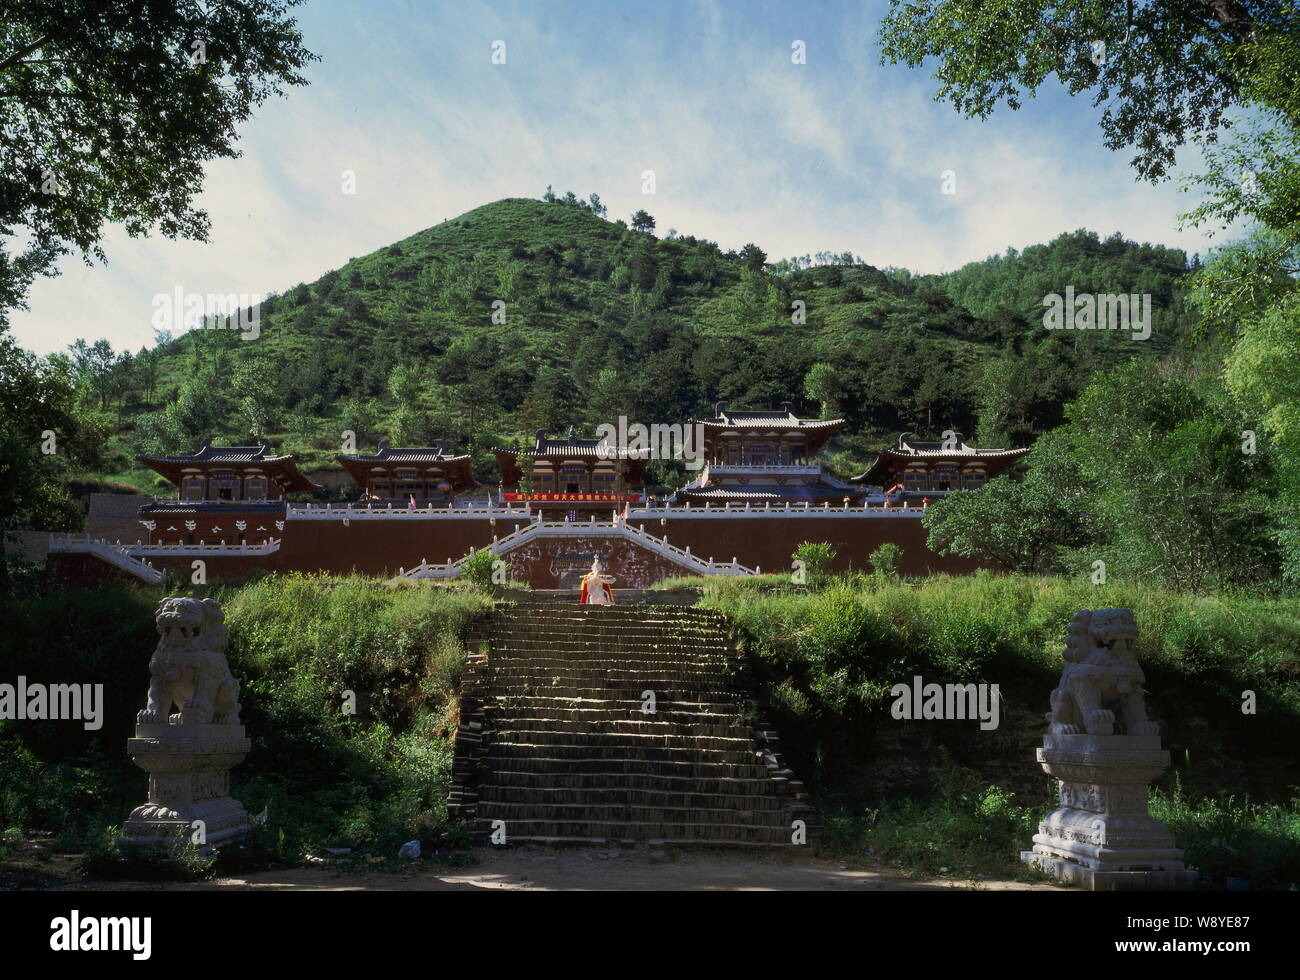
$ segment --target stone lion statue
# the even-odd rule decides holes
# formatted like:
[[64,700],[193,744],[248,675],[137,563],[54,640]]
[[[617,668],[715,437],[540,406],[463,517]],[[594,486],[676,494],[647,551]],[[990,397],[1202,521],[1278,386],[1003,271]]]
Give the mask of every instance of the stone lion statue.
[[1158,724],[1147,718],[1143,685],[1145,678],[1130,645],[1139,635],[1132,613],[1129,609],[1080,610],[1072,619],[1063,656],[1065,662],[1059,686],[1051,694],[1051,711],[1046,715],[1052,735],[1088,734],[1093,735],[1115,735],[1117,712],[1123,724],[1124,733],[1130,735],[1157,735]]
[[[240,707],[238,702],[239,686],[229,669],[225,653],[228,637],[221,608],[214,600],[173,597],[161,600],[155,618],[160,640],[149,664],[150,680],[146,707],[136,716],[139,724],[238,724]],[[179,713],[169,714],[173,705],[179,707]]]

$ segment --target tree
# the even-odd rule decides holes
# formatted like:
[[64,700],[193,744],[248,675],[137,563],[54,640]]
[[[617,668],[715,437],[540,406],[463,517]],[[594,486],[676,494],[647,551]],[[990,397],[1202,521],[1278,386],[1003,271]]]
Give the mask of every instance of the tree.
[[635,212],[631,217],[631,227],[634,231],[652,234],[656,225],[655,219],[647,212],[643,209]]
[[750,270],[754,272],[762,272],[767,259],[766,253],[756,244],[748,243],[739,251],[739,257],[742,263]]
[[276,384],[279,373],[278,367],[268,357],[246,356],[236,365],[231,382],[231,389],[236,398],[237,412],[245,434],[252,436],[265,436],[275,427],[281,403],[276,391]]
[[895,578],[898,574],[898,566],[903,553],[901,547],[891,542],[886,542],[871,552],[868,559],[875,574],[882,578]]
[[964,115],[986,118],[1001,101],[1014,110],[1053,74],[1074,94],[1087,90],[1094,94],[1094,105],[1105,106],[1100,124],[1107,148],[1137,147],[1132,163],[1144,179],[1157,180],[1165,176],[1178,149],[1189,136],[1214,136],[1228,109],[1243,102],[1243,78],[1234,66],[1250,59],[1262,32],[1283,17],[1284,5],[1226,0],[1132,0],[1127,4],[1101,4],[1083,0],[982,3],[977,0],[894,0],[880,30],[884,61],[917,67],[929,58],[937,58],[938,99],[949,101]]
[[[67,360],[43,360],[18,347],[12,338],[0,332],[0,531],[2,547],[10,534],[22,525],[55,530],[72,530],[81,526],[82,514],[60,479],[70,468],[98,464],[107,432],[102,419],[86,411],[79,403]],[[6,564],[0,560],[0,580],[7,576]]]
[[1197,590],[1224,583],[1261,581],[1277,573],[1277,563],[1269,545],[1277,530],[1270,520],[1275,489],[1270,452],[1242,453],[1242,435],[1248,416],[1242,405],[1228,400],[1214,375],[1187,378],[1154,375],[1146,366],[1133,362],[1098,377],[1067,410],[1066,434],[1073,447],[1072,455],[1091,490],[1086,501],[1104,535],[1098,537],[1109,557],[1138,574],[1153,577],[1182,590]]
[[1057,431],[1041,437],[1029,455],[1029,472],[1021,482],[1008,475],[998,476],[979,489],[954,492],[928,508],[921,522],[929,531],[928,546],[939,554],[960,556],[998,564],[1009,571],[1029,573],[1048,571],[1061,567],[1062,550],[1083,545],[1090,539],[1087,510],[1088,486],[1070,452],[1070,445]]
[[820,404],[821,418],[826,419],[835,418],[839,410],[839,402],[842,392],[842,383],[834,367],[828,363],[818,362],[809,369],[804,381],[804,390],[806,395]]
[[105,224],[121,223],[134,238],[156,230],[171,238],[208,239],[209,216],[193,206],[208,160],[239,157],[237,129],[261,103],[287,86],[306,84],[299,70],[317,57],[304,48],[294,20],[285,12],[300,0],[197,3],[106,3],[101,0],[31,0],[9,5],[0,21],[0,235],[26,237],[25,250],[17,255],[0,248],[0,328],[6,323],[6,309],[22,308],[32,278],[52,273],[57,258],[78,250],[86,261],[106,259],[100,244]]

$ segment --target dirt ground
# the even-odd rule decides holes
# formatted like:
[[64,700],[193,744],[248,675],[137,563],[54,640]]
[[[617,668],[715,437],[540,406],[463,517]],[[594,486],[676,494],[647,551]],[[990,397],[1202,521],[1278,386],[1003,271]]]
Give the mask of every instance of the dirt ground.
[[163,891],[318,891],[391,890],[402,891],[485,890],[571,891],[576,890],[686,890],[952,891],[1063,890],[1049,884],[990,879],[923,878],[806,855],[772,855],[724,851],[692,852],[521,846],[498,850],[483,847],[475,852],[479,862],[472,867],[450,868],[427,861],[412,861],[406,869],[368,868],[361,863],[311,865],[197,882],[100,881],[80,878],[72,870],[73,857],[60,855],[40,864],[10,865],[3,887],[79,891],[138,890]]

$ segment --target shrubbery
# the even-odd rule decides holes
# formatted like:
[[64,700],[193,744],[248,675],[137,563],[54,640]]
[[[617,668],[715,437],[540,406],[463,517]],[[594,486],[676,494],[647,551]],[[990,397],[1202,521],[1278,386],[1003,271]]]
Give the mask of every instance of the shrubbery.
[[[422,583],[398,587],[362,578],[271,575],[237,586],[197,590],[222,602],[231,634],[230,667],[241,682],[242,718],[254,743],[249,758],[232,772],[232,792],[254,814],[267,814],[255,850],[267,859],[288,860],[328,845],[391,854],[401,842],[416,837],[433,846],[452,840],[444,812],[457,710],[456,695],[467,629],[490,604],[479,590]],[[108,866],[102,835],[144,799],[146,777],[126,756],[125,744],[146,691],[148,659],[157,640],[152,617],[160,591],[99,589],[0,603],[5,621],[17,627],[0,635],[0,662],[31,680],[105,684],[106,708],[104,729],[90,733],[73,723],[0,723],[0,826],[37,829],[55,834],[59,845],[77,849],[90,845],[100,871]],[[356,714],[344,713],[347,691],[356,694]]]

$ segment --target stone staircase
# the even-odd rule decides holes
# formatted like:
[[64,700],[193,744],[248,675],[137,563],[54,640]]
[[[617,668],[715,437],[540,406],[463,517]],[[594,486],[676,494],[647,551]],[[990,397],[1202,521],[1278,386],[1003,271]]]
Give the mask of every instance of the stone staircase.
[[505,842],[730,846],[791,846],[795,821],[803,821],[811,838],[817,828],[802,785],[781,762],[774,733],[764,725],[747,668],[734,652],[722,614],[681,606],[587,606],[540,603],[498,608],[476,642],[463,687],[450,812],[467,821],[478,839],[504,831]]

